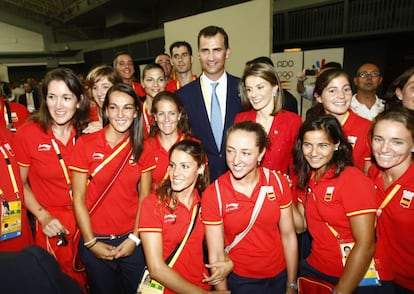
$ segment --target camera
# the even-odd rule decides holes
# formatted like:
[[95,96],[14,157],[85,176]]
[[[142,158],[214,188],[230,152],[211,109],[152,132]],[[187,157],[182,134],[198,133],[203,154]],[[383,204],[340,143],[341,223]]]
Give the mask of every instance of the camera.
[[308,76],[314,76],[316,75],[318,71],[315,69],[306,69],[305,71],[305,75]]
[[57,236],[58,240],[56,244],[58,245],[56,246],[64,246],[68,245],[68,242],[65,236],[64,237],[64,233],[61,232],[57,234]]

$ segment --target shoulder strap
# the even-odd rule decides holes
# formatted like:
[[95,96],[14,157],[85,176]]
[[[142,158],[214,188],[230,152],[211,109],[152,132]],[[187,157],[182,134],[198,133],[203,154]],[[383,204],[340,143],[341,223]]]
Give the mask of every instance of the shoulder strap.
[[269,170],[268,168],[263,168],[264,173],[266,177],[267,183],[269,183],[270,172],[272,174],[273,174],[277,181],[279,186],[279,188],[282,194],[283,194],[284,190],[279,176],[277,172],[273,170]]
[[[283,194],[284,190],[280,179],[278,175],[274,170],[270,170],[266,168],[263,168],[264,173],[266,178],[267,183],[269,183],[270,173],[272,173],[275,177],[278,182],[279,187],[282,194]],[[222,204],[221,195],[218,182],[218,179],[216,179],[214,183],[215,183],[216,192],[218,203],[220,214],[221,218],[222,216]]]
[[220,215],[222,218],[222,203],[220,191],[218,182],[218,178],[217,180],[216,178],[215,183],[216,192],[218,203]]
[[[263,204],[265,198],[268,193],[274,193],[274,191],[273,186],[262,186],[261,188],[252,213],[251,218],[248,225],[242,232],[237,235],[236,236],[232,243],[228,245],[225,249],[226,252],[229,253],[231,249],[235,247],[247,234],[252,227],[257,218]],[[266,178],[267,184],[269,184],[270,170],[266,168],[263,169]],[[272,171],[278,181],[280,189],[283,193],[283,189],[280,180],[276,174]],[[216,185],[216,189],[218,189],[218,185]]]
[[12,114],[10,105],[6,99],[5,97],[4,102],[4,106],[6,110],[7,114],[7,118],[8,120],[7,125],[6,125],[9,130],[14,131],[15,131],[13,124],[12,118]]
[[169,267],[173,267],[179,256],[192,232],[194,229],[196,222],[198,214],[199,214],[200,206],[199,204],[198,204],[194,206],[192,214],[192,218],[190,223],[186,234],[183,239],[176,247],[166,260],[166,264],[167,263]]
[[103,199],[111,188],[113,184],[116,180],[121,172],[123,168],[129,160],[130,157],[132,153],[132,148],[127,154],[120,166],[117,169],[115,173],[111,178],[111,180],[108,184],[105,189],[101,194],[100,196],[94,204],[89,211],[89,215],[91,215],[99,204],[100,204]]
[[378,210],[378,211],[382,211],[382,210],[392,199],[401,187],[401,185],[400,184],[396,184],[389,194],[386,197],[382,202]]

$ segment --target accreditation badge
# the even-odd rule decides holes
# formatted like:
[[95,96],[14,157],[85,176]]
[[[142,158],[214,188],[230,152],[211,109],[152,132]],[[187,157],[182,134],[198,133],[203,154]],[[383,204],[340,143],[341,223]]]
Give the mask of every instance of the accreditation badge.
[[[359,286],[377,286],[381,285],[380,282],[378,273],[375,267],[375,264],[374,259],[372,259],[367,271],[365,275],[361,281],[360,280]],[[339,244],[342,256],[342,261],[344,267],[345,265],[348,257],[355,243],[351,241],[349,242],[340,239]]]
[[22,227],[22,206],[21,201],[22,200],[18,199],[14,201],[9,201],[3,200],[1,207],[1,231],[0,240],[2,241],[21,236],[22,230],[21,225]]

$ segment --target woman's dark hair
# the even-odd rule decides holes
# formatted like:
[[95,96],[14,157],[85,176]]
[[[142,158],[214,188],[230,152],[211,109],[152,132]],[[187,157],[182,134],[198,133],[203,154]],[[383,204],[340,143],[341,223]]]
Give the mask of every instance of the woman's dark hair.
[[53,120],[46,103],[49,84],[53,81],[63,81],[69,89],[76,97],[78,104],[78,106],[72,119],[72,123],[74,126],[78,135],[82,135],[82,130],[86,127],[89,121],[89,101],[84,89],[84,86],[79,78],[71,69],[65,68],[56,68],[46,73],[46,74],[43,80],[41,91],[41,104],[38,112],[31,117],[31,120],[40,124],[42,128],[45,132],[52,126]]
[[[154,118],[157,112],[158,112],[157,107],[158,103],[162,101],[168,101],[176,105],[179,113],[180,114],[180,118],[178,122],[178,128],[184,135],[189,136],[191,135],[191,131],[188,119],[188,116],[183,104],[182,103],[180,97],[175,93],[167,91],[162,91],[157,94],[154,98],[151,109],[151,113]],[[149,136],[153,137],[158,133],[159,129],[157,122],[153,119],[150,126],[150,131]]]
[[395,106],[401,106],[402,104],[402,100],[400,100],[397,96],[396,91],[398,88],[402,90],[407,83],[410,78],[414,75],[414,67],[411,67],[407,69],[401,74],[388,86],[387,90],[383,96],[382,98],[385,100],[385,108],[387,109],[391,108]]
[[350,77],[344,70],[336,68],[331,68],[323,71],[318,75],[315,82],[313,94],[314,96],[312,102],[312,107],[306,112],[306,117],[311,116],[316,117],[325,114],[325,111],[322,103],[319,103],[316,99],[315,95],[322,96],[323,91],[329,84],[332,80],[340,76],[344,76],[348,81],[351,86],[352,82]]
[[[207,162],[207,157],[203,146],[200,142],[193,140],[189,139],[185,139],[178,142],[172,146],[169,152],[169,159],[175,150],[182,151],[188,154],[197,162],[197,166],[199,167],[203,165],[205,166],[203,174],[198,175],[195,187],[200,195],[210,183],[210,176],[208,167]],[[156,190],[160,202],[169,207],[173,212],[176,207],[178,199],[176,197],[174,192],[171,187],[170,177],[167,177]],[[169,206],[168,204],[168,200],[171,199]]]
[[152,63],[148,63],[144,68],[142,72],[142,79],[144,80],[147,73],[147,71],[151,70],[152,69],[160,69],[164,74],[164,70],[162,66],[161,65],[154,62],[150,62]]
[[307,132],[321,130],[325,132],[332,143],[335,144],[339,143],[338,149],[334,151],[333,157],[327,165],[327,171],[331,166],[335,166],[334,177],[339,176],[346,166],[353,166],[352,151],[352,146],[348,143],[341,126],[338,120],[333,115],[323,115],[321,116],[312,116],[306,119],[300,128],[297,138],[293,153],[294,157],[294,170],[298,177],[297,188],[301,190],[305,189],[309,181],[311,167],[305,158],[302,149],[304,136]]
[[270,142],[270,141],[266,132],[264,128],[261,124],[255,122],[249,121],[243,121],[238,123],[237,123],[230,127],[227,132],[227,137],[226,135],[227,139],[231,133],[235,131],[240,130],[248,132],[253,133],[256,135],[256,145],[259,149],[259,153],[261,153],[264,149],[264,148],[269,146]]
[[143,125],[142,110],[142,104],[137,95],[135,90],[128,84],[121,83],[113,86],[107,91],[103,105],[102,112],[103,126],[109,125],[109,120],[106,112],[108,108],[110,100],[111,95],[117,92],[125,93],[134,99],[134,106],[137,113],[130,128],[130,139],[132,147],[132,154],[134,162],[138,162],[143,150],[144,129]]

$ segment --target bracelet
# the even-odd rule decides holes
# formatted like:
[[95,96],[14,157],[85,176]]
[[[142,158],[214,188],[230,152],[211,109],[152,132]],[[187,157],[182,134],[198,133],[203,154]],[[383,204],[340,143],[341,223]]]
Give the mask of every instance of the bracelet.
[[89,250],[97,244],[97,240],[95,240],[95,242],[91,245],[89,247],[85,247]]
[[128,238],[133,241],[136,245],[138,247],[140,245],[141,241],[138,237],[131,233],[128,235]]
[[298,287],[297,282],[293,281],[295,282],[291,282],[287,283],[287,287],[295,290],[298,290]]
[[[84,244],[84,245],[87,249],[91,249],[93,247],[97,244],[97,238],[95,237],[94,239]],[[85,245],[86,244],[88,245]]]
[[95,241],[96,243],[97,239],[96,237],[94,238],[93,239],[89,241],[84,243],[84,246],[87,248],[91,248],[88,246],[91,246]]

